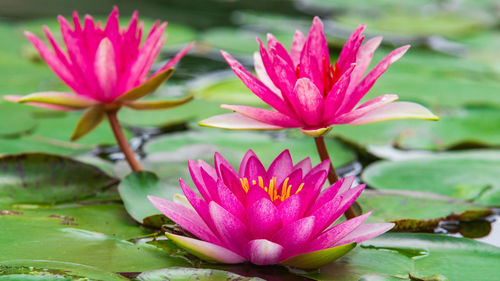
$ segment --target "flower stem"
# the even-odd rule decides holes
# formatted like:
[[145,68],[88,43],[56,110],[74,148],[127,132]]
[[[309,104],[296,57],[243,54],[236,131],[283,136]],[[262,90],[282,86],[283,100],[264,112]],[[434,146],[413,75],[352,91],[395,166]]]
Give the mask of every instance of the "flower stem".
[[129,165],[133,171],[139,171],[143,170],[141,165],[137,160],[123,132],[123,130],[118,120],[117,115],[117,110],[106,111],[110,125],[118,144],[126,159]]
[[[318,136],[320,137],[314,137],[315,142],[318,153],[322,161],[323,161],[330,158],[323,136]],[[333,184],[339,180],[339,178],[333,165],[332,161],[330,161],[330,167],[328,177],[330,184]],[[350,219],[356,217],[356,215],[351,205],[345,212],[344,214],[347,219]]]

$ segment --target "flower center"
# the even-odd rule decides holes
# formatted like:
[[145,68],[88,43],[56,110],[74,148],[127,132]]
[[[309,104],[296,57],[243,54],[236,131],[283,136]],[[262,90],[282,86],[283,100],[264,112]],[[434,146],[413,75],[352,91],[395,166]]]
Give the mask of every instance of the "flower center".
[[[276,177],[272,177],[272,179],[265,185],[263,178],[259,176],[257,181],[252,179],[251,185],[247,178],[240,178],[240,182],[242,187],[247,194],[251,186],[258,186],[263,189],[269,194],[271,201],[275,201],[279,199],[282,202],[287,199],[291,196],[292,185],[288,184],[289,180],[288,176],[283,182],[281,188],[277,186]],[[302,189],[305,183],[301,183],[297,189],[294,194],[299,193]]]

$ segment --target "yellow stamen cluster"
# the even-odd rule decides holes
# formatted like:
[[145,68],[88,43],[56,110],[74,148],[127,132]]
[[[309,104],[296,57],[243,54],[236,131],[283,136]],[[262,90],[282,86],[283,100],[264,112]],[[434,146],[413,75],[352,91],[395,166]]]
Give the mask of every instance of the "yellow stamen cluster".
[[[290,197],[290,193],[291,191],[292,185],[288,185],[289,177],[285,179],[281,187],[281,194],[279,194],[277,185],[276,181],[276,177],[272,177],[267,186],[264,183],[263,179],[260,175],[257,181],[252,179],[252,185],[257,185],[268,193],[272,201],[279,199],[283,202],[285,200]],[[247,178],[241,178],[240,181],[242,187],[247,194],[250,188],[250,184]],[[302,183],[299,187],[295,193],[296,194],[302,190],[304,183]]]

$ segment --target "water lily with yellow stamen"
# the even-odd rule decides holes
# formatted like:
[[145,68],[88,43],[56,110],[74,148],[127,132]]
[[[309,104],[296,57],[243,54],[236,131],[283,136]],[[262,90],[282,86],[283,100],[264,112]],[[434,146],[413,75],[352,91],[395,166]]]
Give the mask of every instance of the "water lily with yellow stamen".
[[354,177],[345,178],[323,190],[330,166],[329,159],[312,168],[309,157],[294,165],[288,150],[283,151],[266,169],[253,151],[249,150],[244,157],[237,172],[219,153],[215,154],[215,168],[201,160],[197,161],[189,160],[189,168],[192,179],[201,197],[180,178],[180,185],[190,205],[185,205],[149,195],[150,200],[161,212],[199,239],[167,233],[167,237],[182,248],[204,260],[230,264],[248,261],[258,265],[280,264],[308,269],[317,268],[343,256],[355,247],[357,243],[379,235],[392,228],[393,223],[363,223],[371,213],[370,212],[338,224],[334,223],[356,199],[364,189],[364,185],[351,187]]

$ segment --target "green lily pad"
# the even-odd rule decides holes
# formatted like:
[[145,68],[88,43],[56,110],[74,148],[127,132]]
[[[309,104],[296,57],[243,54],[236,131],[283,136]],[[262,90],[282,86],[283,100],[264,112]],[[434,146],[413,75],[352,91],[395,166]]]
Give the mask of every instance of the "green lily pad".
[[0,177],[0,205],[21,204],[45,204],[50,205],[65,202],[80,200],[93,195],[108,188],[117,181],[96,167],[84,163],[60,156],[38,153],[26,153],[28,154],[7,155],[0,158],[0,166],[2,170]]
[[372,188],[382,189],[420,191],[429,192],[471,201],[482,205],[495,206],[500,206],[500,187],[498,183],[498,171],[500,167],[500,152],[492,150],[484,150],[480,151],[473,151],[446,153],[423,158],[400,161],[383,161],[377,162],[367,167],[362,175],[363,180]]
[[[396,277],[400,276],[404,280],[410,275],[416,278],[426,278],[430,276],[438,276],[452,280],[494,280],[497,275],[496,266],[500,257],[500,248],[469,239],[433,234],[413,234],[391,233],[364,242],[358,247],[337,261],[321,268],[319,272],[304,275],[317,280],[330,280],[343,281],[358,280],[364,276],[377,275]],[[395,280],[393,279],[380,279],[384,280]]]
[[73,155],[87,152],[91,149],[87,146],[83,146],[78,144],[74,144],[49,138],[46,138],[28,135],[17,138],[7,139],[0,139],[0,154],[32,153],[36,152],[45,153],[51,153],[63,155]]
[[116,281],[124,281],[129,279],[124,278],[119,275],[111,273],[88,266],[78,264],[63,262],[40,261],[28,260],[19,260],[14,262],[0,262],[0,280],[4,281],[17,281],[32,280],[41,281],[45,280],[50,281],[82,280],[95,281],[103,280]]
[[150,195],[172,200],[175,193],[182,193],[182,190],[178,186],[170,186],[162,183],[154,173],[143,171],[131,173],[123,179],[118,188],[126,209],[129,214],[139,223],[145,223],[144,219],[146,218],[160,213],[156,207],[155,208],[146,196]]
[[174,266],[187,266],[186,261],[179,258],[172,258],[154,246],[139,242],[135,244],[127,241],[118,239],[104,234],[75,228],[68,225],[61,225],[58,220],[47,217],[41,217],[37,218],[18,215],[6,216],[0,216],[0,227],[2,231],[0,242],[2,250],[0,254],[0,262],[20,260],[42,260],[75,263],[92,267],[109,272],[138,272]]
[[[313,164],[319,163],[320,159],[317,153],[314,140],[301,134],[293,137],[287,137],[286,131],[273,133],[245,131],[232,131],[213,129],[201,129],[196,131],[194,130],[188,132],[166,135],[153,140],[147,144],[145,148],[146,152],[150,154],[150,158],[158,159],[160,158],[157,154],[161,153],[165,157],[165,161],[169,161],[168,156],[171,155],[170,158],[185,161],[189,158],[197,158],[212,162],[215,150],[223,155],[233,166],[237,167],[240,163],[243,156],[248,149],[253,149],[264,165],[270,165],[274,158],[285,149],[289,149],[293,160],[297,162],[307,157],[311,158]],[[356,158],[353,152],[337,141],[330,139],[326,139],[327,147],[336,166],[342,166],[355,160]]]
[[34,129],[36,125],[36,121],[31,115],[29,111],[25,110],[18,105],[4,101],[5,102],[0,102],[0,118],[8,122],[3,123],[0,127],[0,138],[9,138],[16,137],[24,133],[26,133]]
[[419,126],[409,130],[398,139],[398,146],[407,149],[443,150],[458,147],[477,147],[500,146],[500,112],[499,108],[479,107],[468,108],[456,110],[442,114],[440,122],[427,122]]
[[172,268],[150,271],[141,273],[137,278],[138,280],[143,281],[160,281],[164,280],[179,281],[183,280],[190,281],[188,280],[204,281],[215,280],[240,281],[258,281],[264,279],[253,277],[246,277],[233,273],[220,270],[212,269],[188,268],[172,267]]

